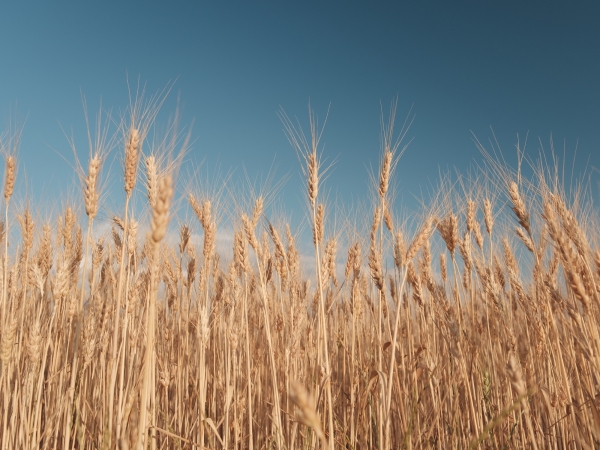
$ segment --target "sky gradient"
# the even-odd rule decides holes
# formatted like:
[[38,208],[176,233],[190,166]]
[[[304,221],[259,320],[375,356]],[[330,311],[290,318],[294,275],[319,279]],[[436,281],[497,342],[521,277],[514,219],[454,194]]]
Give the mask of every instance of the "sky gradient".
[[[127,78],[134,85],[139,77],[151,94],[175,82],[157,122],[164,125],[180,103],[182,125],[192,125],[192,146],[186,161],[197,165],[204,161],[202,173],[233,172],[233,178],[265,179],[270,167],[275,167],[275,179],[290,177],[281,192],[287,210],[295,215],[304,195],[297,157],[286,139],[277,112],[281,109],[307,126],[308,101],[322,120],[330,110],[322,141],[324,158],[335,163],[323,189],[331,199],[341,198],[349,204],[367,198],[368,170],[378,166],[381,109],[387,112],[391,100],[398,98],[398,129],[411,107],[414,120],[406,138],[411,142],[398,167],[395,184],[405,202],[437,182],[440,171],[466,170],[483,160],[473,141],[473,134],[486,143],[494,134],[510,162],[514,160],[514,144],[528,135],[528,153],[534,158],[542,144],[549,148],[550,136],[570,163],[577,148],[576,172],[583,171],[587,165],[600,168],[600,8],[596,2],[503,2],[481,1],[358,2],[276,1],[238,2],[74,2],[3,2],[0,8],[0,114],[4,128],[14,119],[25,121],[19,158],[19,190],[36,199],[79,192],[72,169],[63,158],[74,160],[65,135],[72,131],[85,162],[85,126],[81,97],[85,95],[92,116],[101,104],[117,113],[128,105]],[[118,174],[122,148],[116,149],[111,171]],[[107,188],[110,196],[124,195],[115,183]]]

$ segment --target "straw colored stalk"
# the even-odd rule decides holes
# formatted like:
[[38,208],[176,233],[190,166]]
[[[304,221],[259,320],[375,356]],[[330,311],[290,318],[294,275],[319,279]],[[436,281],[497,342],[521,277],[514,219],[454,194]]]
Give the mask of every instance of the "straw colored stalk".
[[264,257],[264,253],[268,251],[267,243],[259,244],[255,234],[255,228],[262,213],[264,206],[262,196],[256,200],[251,222],[244,214],[242,218],[248,239],[255,251],[259,275],[261,299],[265,332],[267,340],[269,352],[273,395],[273,421],[276,435],[275,438],[276,444],[279,449],[283,448],[283,428],[281,420],[281,410],[276,363],[268,307],[269,300],[267,290],[267,275],[264,271]]
[[[393,226],[386,202],[386,194],[388,190],[392,167],[393,157],[393,153],[389,146],[389,138],[391,138],[392,127],[390,126],[386,134],[384,151],[381,164],[379,186],[380,205],[376,214],[377,217],[371,232],[371,242],[369,258],[369,264],[373,278],[378,288],[378,348],[378,371],[383,372],[383,356],[382,352],[383,338],[382,322],[383,318],[383,303],[385,300],[385,296],[383,292],[384,286],[384,278],[382,268],[383,240],[383,227],[381,223],[381,216],[384,215],[386,225],[391,233]],[[383,442],[383,436],[384,406],[380,403],[378,406],[378,441]],[[379,233],[379,245],[377,245],[377,233]],[[383,398],[384,394],[382,389],[381,401],[385,401]]]
[[101,163],[101,159],[97,153],[90,160],[88,167],[88,174],[84,179],[84,200],[86,213],[88,217],[88,224],[85,243],[85,253],[79,300],[77,312],[78,318],[77,322],[72,367],[69,394],[69,402],[67,406],[66,419],[64,450],[68,450],[69,446],[71,420],[70,420],[72,404],[74,398],[76,378],[78,362],[78,352],[83,324],[83,303],[85,288],[85,283],[89,250],[89,243],[91,236],[93,222],[98,210],[98,199],[97,184]]
[[146,327],[146,344],[143,363],[143,377],[141,389],[141,401],[138,428],[138,439],[136,448],[140,450],[144,449],[148,426],[148,409],[152,392],[151,379],[153,381],[155,337],[156,305],[156,292],[155,288],[157,276],[160,244],[166,233],[169,220],[169,214],[170,204],[173,193],[172,183],[170,175],[165,175],[159,179],[158,190],[155,204],[152,208],[151,237],[153,253],[151,271],[151,278],[147,296],[148,309]]
[[[127,244],[129,229],[129,204],[133,190],[135,186],[137,178],[137,173],[141,152],[140,134],[136,127],[131,126],[125,137],[124,152],[124,189],[126,193],[123,226],[123,243],[121,250],[118,281],[117,286],[116,311],[113,323],[109,369],[110,370],[109,397],[108,405],[109,409],[108,432],[109,439],[108,444],[110,448],[112,437],[115,387],[117,378],[116,363],[118,345],[119,323],[125,275],[125,264],[127,249]],[[115,437],[118,441],[119,436]]]
[[4,310],[7,299],[7,293],[8,263],[8,246],[9,226],[8,215],[10,199],[13,193],[16,175],[16,164],[15,157],[11,155],[5,157],[5,184],[4,188],[5,206],[5,249],[4,256],[3,279],[2,307],[0,310],[2,313],[2,317],[4,317]]
[[323,292],[322,268],[320,250],[320,243],[322,242],[324,231],[324,208],[322,204],[316,205],[316,197],[318,190],[318,163],[316,155],[316,147],[314,147],[310,157],[307,162],[308,184],[308,190],[309,200],[312,206],[312,210],[313,228],[314,232],[313,237],[315,248],[317,287],[319,299],[320,321],[322,332],[320,333],[321,339],[321,344],[324,354],[325,376],[328,377],[325,383],[326,396],[328,409],[329,435],[329,445],[333,449],[334,443],[333,403],[331,389],[331,385],[329,377],[331,373],[329,359],[329,352],[327,338],[327,325]]
[[243,282],[244,286],[243,307],[245,335],[246,369],[246,376],[248,381],[247,385],[248,435],[248,446],[249,450],[253,450],[254,439],[253,430],[252,381],[251,372],[250,341],[250,337],[248,319],[248,275],[251,270],[246,242],[244,238],[244,232],[240,230],[235,233],[234,238],[234,260],[238,270],[238,274],[244,277]]

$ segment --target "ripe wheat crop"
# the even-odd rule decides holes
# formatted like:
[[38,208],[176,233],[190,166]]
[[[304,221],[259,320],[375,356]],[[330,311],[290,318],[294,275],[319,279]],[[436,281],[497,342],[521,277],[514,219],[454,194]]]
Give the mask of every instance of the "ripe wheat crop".
[[[257,195],[246,203],[221,201],[199,192],[177,188],[177,160],[167,154],[182,142],[151,144],[148,139],[160,102],[132,106],[115,137],[104,135],[91,143],[89,162],[80,170],[82,201],[45,220],[36,212],[13,201],[18,174],[17,135],[1,142],[5,165],[5,219],[1,224],[0,371],[0,444],[2,449],[188,448],[228,449],[573,448],[600,447],[600,252],[597,214],[585,189],[567,193],[555,171],[536,167],[530,179],[488,158],[482,176],[457,188],[443,183],[437,196],[408,222],[390,194],[402,149],[393,132],[394,116],[383,130],[382,151],[367,224],[344,218],[351,225],[340,231],[331,226],[334,207],[322,199],[323,170],[319,128],[312,114],[308,138],[282,114],[283,125],[304,172],[312,246],[302,256],[295,227],[271,216],[265,196]],[[125,203],[105,236],[95,227],[106,196],[100,194],[107,150],[115,144],[122,153]],[[227,216],[234,246],[226,252],[215,242]],[[180,209],[190,210],[190,223],[173,220]],[[133,200],[146,202],[144,215],[133,207]]]

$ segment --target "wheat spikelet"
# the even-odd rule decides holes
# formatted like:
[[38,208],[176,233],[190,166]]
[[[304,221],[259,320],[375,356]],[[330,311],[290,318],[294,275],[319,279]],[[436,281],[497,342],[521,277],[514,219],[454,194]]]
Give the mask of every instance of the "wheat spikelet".
[[377,237],[377,232],[381,223],[381,207],[378,206],[375,210],[374,215],[373,221],[371,229],[371,235],[370,233],[372,243],[376,241]]
[[249,263],[247,251],[246,243],[243,232],[239,230],[234,233],[234,262],[238,272],[238,275],[242,276],[242,273],[249,270]]
[[157,200],[158,192],[158,169],[155,157],[154,155],[149,155],[145,160],[146,171],[147,187],[147,194],[150,206],[153,208]]
[[217,228],[215,222],[208,222],[204,230],[205,231],[204,240],[203,254],[206,261],[211,259],[215,251],[216,232]]
[[127,248],[129,255],[134,255],[137,248],[137,234],[139,225],[138,222],[131,218],[128,225],[127,242],[128,247]]
[[377,231],[381,222],[381,209],[379,206],[375,211],[373,223],[371,230],[371,242],[369,252],[369,267],[371,271],[371,276],[379,291],[383,290],[385,281],[383,274],[381,254],[377,246],[377,241],[376,239]]
[[572,212],[568,210],[563,199],[558,194],[550,194],[549,196],[554,207],[561,219],[563,228],[568,237],[569,237],[576,247],[580,255],[585,256],[588,248],[588,244],[586,236],[582,230]]
[[104,239],[102,236],[93,247],[92,250],[92,271],[95,272],[100,265],[104,256],[105,247],[104,246]]
[[465,268],[469,271],[473,268],[473,262],[471,252],[471,243],[470,234],[467,232],[462,240],[459,241],[459,251],[463,260],[465,264]]
[[202,345],[206,345],[208,343],[210,336],[210,317],[207,307],[202,307],[199,313],[200,314],[199,319],[198,330],[200,341]]
[[513,210],[518,219],[518,223],[531,235],[530,224],[530,218],[528,213],[524,202],[519,192],[518,186],[515,182],[511,182],[509,186],[509,195],[513,204]]
[[210,226],[210,225],[213,221],[212,214],[212,204],[210,200],[206,200],[203,202],[202,209],[202,216],[201,220],[202,226],[206,228]]
[[382,199],[388,191],[391,166],[393,155],[392,151],[387,150],[384,155],[380,175],[380,179],[379,194]]
[[423,298],[423,293],[420,279],[415,270],[414,266],[412,262],[408,262],[407,267],[407,281],[409,285],[413,288],[413,296],[416,301],[421,305]]
[[38,265],[44,276],[46,276],[51,268],[53,263],[52,246],[52,230],[50,224],[46,223],[43,227],[43,234],[41,243],[39,247],[38,253],[36,259]]
[[347,279],[351,272],[354,274],[354,279],[358,278],[360,270],[360,246],[359,242],[355,242],[348,250],[348,255],[347,262],[345,270],[345,276]]
[[590,298],[581,276],[583,273],[585,278],[585,271],[579,269],[579,258],[567,240],[564,230],[558,226],[555,214],[549,203],[545,201],[544,208],[544,218],[548,227],[549,234],[556,244],[561,256],[563,263],[563,267],[567,281],[573,292],[577,298],[582,304],[586,311],[590,303]]
[[423,279],[425,283],[428,288],[432,288],[434,285],[432,266],[432,259],[431,248],[429,240],[426,240],[422,248],[421,274],[421,278]]
[[53,292],[53,298],[59,301],[62,300],[68,291],[69,275],[68,266],[68,262],[62,262],[57,269],[56,275],[53,280],[53,286],[52,284]]
[[316,211],[316,218],[314,227],[313,232],[313,242],[316,248],[318,243],[322,243],[324,232],[324,228],[323,224],[324,220],[324,208],[323,204],[318,204]]
[[451,211],[448,216],[437,224],[437,228],[442,238],[446,244],[448,250],[453,258],[456,247],[459,243],[458,230],[458,222],[457,218]]
[[202,225],[203,219],[203,211],[202,207],[193,194],[189,193],[188,200],[194,211],[198,219],[201,223]]
[[35,262],[30,268],[29,273],[29,277],[40,291],[40,297],[44,299],[45,287],[46,277],[39,265]]
[[289,270],[292,278],[295,280],[298,278],[300,271],[300,256],[295,244],[295,240],[292,234],[290,229],[289,224],[286,224],[286,238],[288,243],[287,248],[287,258]]
[[186,285],[190,290],[193,285],[195,280],[196,274],[196,269],[197,261],[195,255],[193,255],[193,254],[189,256],[187,268],[187,276]]
[[76,222],[76,218],[71,207],[70,206],[66,208],[64,222],[64,226],[62,229],[62,237],[63,245],[65,250],[65,254],[70,254],[73,245],[72,241],[72,237],[74,226]]
[[325,249],[323,261],[323,265],[326,275],[324,278],[326,281],[331,280],[337,288],[336,265],[336,260],[337,241],[334,237],[333,239],[328,240],[325,246]]
[[125,144],[125,191],[128,197],[131,196],[136,181],[139,158],[141,152],[139,150],[139,143],[140,139],[139,132],[135,127],[131,127],[127,138]]
[[86,213],[91,220],[96,216],[98,209],[98,200],[97,183],[100,166],[100,158],[96,155],[89,161],[88,174],[85,178],[84,198]]
[[314,402],[301,384],[297,382],[292,382],[290,393],[290,398],[294,404],[298,407],[298,411],[297,416],[300,421],[314,430],[321,442],[324,449],[329,449],[328,443],[323,430],[320,419],[315,409]]
[[491,201],[487,198],[484,201],[484,220],[486,228],[487,233],[491,236],[494,224],[494,220]]
[[384,222],[386,226],[386,227],[392,234],[394,231],[393,220],[388,208],[386,204],[386,207],[384,213]]
[[467,201],[467,214],[466,223],[467,231],[470,232],[474,231],[476,222],[476,206],[475,202],[471,199],[469,198]]
[[3,327],[0,343],[0,361],[4,367],[6,365],[11,361],[12,356],[14,344],[15,344],[16,332],[18,325],[18,321],[16,316],[13,316],[10,320],[7,325]]
[[189,242],[189,240],[191,236],[191,231],[188,225],[183,225],[180,230],[180,239],[179,248],[180,254],[183,254],[185,251]]
[[117,255],[121,253],[123,243],[120,235],[115,227],[111,227],[111,232],[116,251]]
[[34,232],[34,223],[28,206],[23,215],[18,215],[17,219],[18,219],[20,225],[23,242],[23,254],[25,258],[28,254],[33,246]]
[[315,151],[311,152],[308,156],[307,161],[308,183],[308,194],[310,203],[314,206],[316,198],[318,194],[318,161],[316,152],[316,148]]
[[189,201],[193,208],[201,224],[204,231],[204,243],[203,254],[206,262],[210,260],[215,250],[216,228],[216,224],[213,219],[212,214],[212,205],[209,199],[203,202],[201,207],[194,196],[190,193]]
[[530,252],[535,254],[535,250],[533,242],[531,238],[524,232],[522,228],[517,227],[515,230],[517,234],[526,247]]
[[507,238],[505,236],[502,241],[504,253],[504,257],[506,268],[518,275],[519,271],[517,263]]
[[479,223],[480,222],[475,221],[474,229],[474,233],[475,241],[477,245],[480,249],[483,249],[484,238],[483,237]]
[[10,155],[5,157],[5,182],[4,195],[7,202],[11,197],[14,190],[16,166],[15,156]]
[[401,268],[404,262],[403,259],[406,253],[406,244],[402,232],[398,230],[394,236],[393,253],[394,263],[397,269]]
[[521,396],[526,394],[526,384],[523,378],[521,369],[514,355],[511,354],[507,363],[506,370],[510,380],[518,395]]
[[151,236],[154,243],[157,244],[162,240],[166,233],[169,217],[169,211],[170,203],[173,192],[171,185],[171,179],[170,175],[165,175],[159,180],[157,193],[155,203],[152,208],[152,220],[151,224],[152,232]]
[[39,362],[42,350],[42,338],[40,322],[39,318],[35,318],[27,336],[27,356],[31,362],[34,366]]
[[446,254],[444,253],[440,253],[439,258],[440,270],[443,283],[446,284],[448,276],[447,271],[447,267]]
[[275,227],[269,222],[268,230],[272,240],[275,247],[275,258],[281,262],[282,266],[280,273],[284,270],[283,267],[287,267],[287,258],[285,249],[283,244]]
[[247,239],[252,248],[258,253],[260,249],[260,244],[257,239],[255,233],[255,227],[254,227],[251,219],[249,219],[247,215],[243,213],[241,218],[244,226],[244,230],[246,234]]
[[429,239],[431,235],[433,225],[433,221],[431,219],[427,219],[417,235],[411,243],[406,251],[406,254],[404,258],[403,264],[405,264],[411,260],[417,253],[425,242],[425,241]]
[[255,203],[252,216],[252,224],[254,229],[257,225],[259,220],[263,213],[264,209],[264,198],[260,195],[255,201]]

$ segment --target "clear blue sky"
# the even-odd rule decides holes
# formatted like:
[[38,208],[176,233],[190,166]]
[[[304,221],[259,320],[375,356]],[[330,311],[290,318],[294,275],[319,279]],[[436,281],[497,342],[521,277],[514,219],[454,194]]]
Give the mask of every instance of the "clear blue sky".
[[547,145],[551,134],[560,149],[566,141],[567,158],[571,160],[577,145],[579,170],[587,163],[600,168],[600,8],[597,2],[518,1],[406,1],[402,2],[260,1],[251,2],[15,1],[0,4],[0,112],[5,126],[13,110],[26,119],[20,156],[20,181],[27,177],[28,191],[34,198],[72,191],[73,170],[55,152],[72,156],[60,125],[82,140],[85,135],[80,93],[86,95],[92,114],[101,101],[116,112],[127,105],[126,77],[145,81],[150,92],[161,89],[171,80],[178,79],[158,121],[166,122],[180,96],[183,124],[194,122],[190,162],[206,161],[206,168],[220,166],[223,173],[235,168],[234,177],[242,177],[244,166],[252,179],[275,163],[276,177],[291,176],[283,191],[291,209],[298,208],[302,194],[298,161],[286,139],[276,113],[280,107],[306,124],[308,99],[320,117],[324,117],[330,103],[329,119],[323,138],[325,157],[338,160],[325,184],[330,198],[338,195],[349,201],[367,196],[368,168],[378,165],[380,107],[398,97],[398,116],[401,120],[412,106],[416,117],[407,138],[413,139],[398,168],[397,183],[405,199],[436,180],[440,169],[466,169],[481,158],[472,140],[471,132],[487,142],[493,129],[504,151],[512,156],[517,135],[529,134],[529,151],[537,152],[539,137]]

